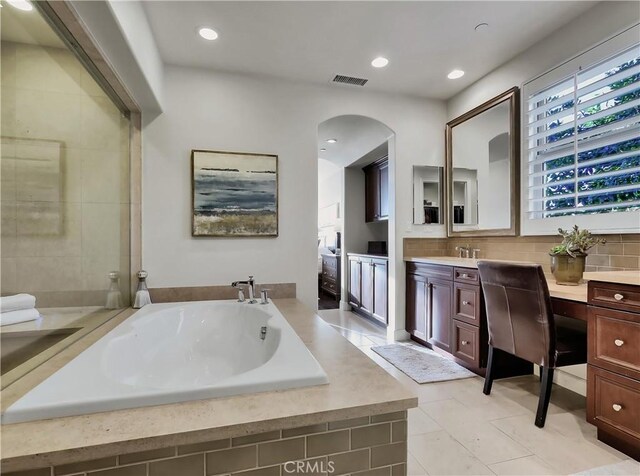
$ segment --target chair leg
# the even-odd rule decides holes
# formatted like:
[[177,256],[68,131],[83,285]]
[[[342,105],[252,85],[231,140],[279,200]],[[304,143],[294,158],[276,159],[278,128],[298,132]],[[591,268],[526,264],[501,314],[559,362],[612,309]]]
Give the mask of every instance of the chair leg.
[[488,352],[488,356],[487,367],[483,392],[486,395],[490,395],[494,376],[495,351],[493,346],[489,346]]
[[535,425],[540,428],[544,427],[551,394],[554,370],[553,368],[543,367],[545,368],[541,368],[542,374],[542,378],[540,390],[540,394],[535,422]]

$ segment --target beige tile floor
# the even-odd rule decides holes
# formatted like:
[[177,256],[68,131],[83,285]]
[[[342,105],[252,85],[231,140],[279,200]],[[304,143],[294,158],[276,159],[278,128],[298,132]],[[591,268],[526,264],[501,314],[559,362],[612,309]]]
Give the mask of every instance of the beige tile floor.
[[418,384],[372,351],[369,347],[387,343],[383,329],[352,313],[339,310],[319,311],[319,315],[338,330],[352,343],[419,397],[419,407],[409,411],[408,464],[408,476],[437,475],[564,475],[579,473],[585,475],[640,475],[640,464],[597,440],[595,427],[585,421],[586,398],[554,385],[546,426],[542,430],[534,426],[534,417],[538,399],[538,377],[530,376],[495,381],[491,396],[482,395],[483,378],[478,377],[441,383]]

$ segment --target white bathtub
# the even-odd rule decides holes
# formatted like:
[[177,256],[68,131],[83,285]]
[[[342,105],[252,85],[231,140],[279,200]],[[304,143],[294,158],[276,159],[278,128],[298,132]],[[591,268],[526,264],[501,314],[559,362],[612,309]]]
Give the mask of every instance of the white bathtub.
[[[138,311],[8,408],[2,416],[3,424],[113,410],[308,386],[328,383],[326,374],[272,302],[267,305],[240,303],[232,301],[205,301],[188,303],[151,304]],[[266,326],[266,335],[261,339],[261,329]]]

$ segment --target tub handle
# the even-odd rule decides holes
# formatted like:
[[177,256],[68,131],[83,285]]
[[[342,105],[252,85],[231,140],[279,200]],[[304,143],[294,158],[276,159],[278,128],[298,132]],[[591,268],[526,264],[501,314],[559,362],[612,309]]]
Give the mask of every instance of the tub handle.
[[261,299],[260,304],[265,305],[269,303],[268,298],[268,291],[269,293],[270,289],[262,289],[261,292]]

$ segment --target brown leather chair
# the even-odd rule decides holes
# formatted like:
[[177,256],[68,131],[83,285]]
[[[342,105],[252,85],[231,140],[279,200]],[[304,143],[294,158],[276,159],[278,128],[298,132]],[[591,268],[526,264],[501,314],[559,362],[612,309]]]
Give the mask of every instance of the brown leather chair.
[[484,394],[490,394],[494,376],[494,364],[502,351],[541,366],[541,389],[535,423],[537,427],[544,427],[551,391],[554,369],[561,366],[586,363],[587,351],[586,323],[579,320],[554,316],[547,284],[541,266],[533,264],[520,264],[492,261],[479,261],[478,265],[485,301],[489,338],[489,351],[484,390]]

